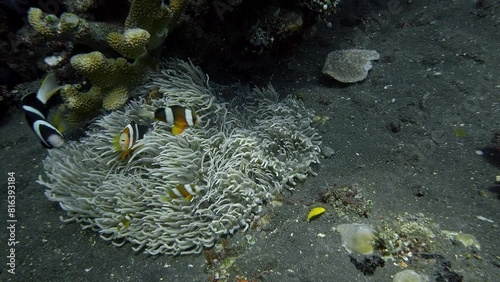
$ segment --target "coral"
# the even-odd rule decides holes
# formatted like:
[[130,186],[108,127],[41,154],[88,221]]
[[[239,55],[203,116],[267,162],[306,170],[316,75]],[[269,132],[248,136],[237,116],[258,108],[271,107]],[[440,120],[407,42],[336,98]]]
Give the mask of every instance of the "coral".
[[[89,79],[95,89],[94,92],[100,92],[103,100],[101,105],[107,110],[114,110],[119,108],[125,104],[129,97],[128,93],[131,86],[135,85],[142,81],[145,74],[143,64],[137,63],[129,63],[125,58],[108,59],[101,53],[96,51],[89,53],[76,55],[71,58],[71,65],[80,73]],[[85,103],[87,101],[69,103],[69,109],[73,109],[72,105]],[[85,96],[72,95],[73,99],[77,99]],[[97,110],[90,108],[87,110],[92,111]],[[96,102],[91,104],[97,106]],[[82,110],[81,105],[78,110]]]
[[429,219],[420,214],[416,216],[398,216],[396,220],[392,220],[378,227],[377,244],[379,249],[383,256],[387,258],[402,259],[406,261],[411,257],[425,253],[431,253],[436,250],[440,243],[440,239],[444,239],[438,229],[437,225]]
[[328,75],[341,82],[346,83],[352,83],[364,80],[367,76],[368,72],[372,67],[371,60],[378,60],[380,57],[379,53],[373,50],[348,49],[350,50],[342,50],[334,51],[328,54],[323,67],[323,73]]
[[341,224],[336,227],[336,230],[341,234],[342,242],[342,246],[350,253],[354,253],[364,255],[369,255],[373,253],[374,249],[374,241],[376,236],[373,230],[370,226],[362,224]]
[[[63,13],[59,19],[56,15],[44,14],[40,9],[34,8],[29,9],[28,17],[30,24],[36,31],[44,36],[51,38],[70,39],[76,43],[85,44],[99,51],[75,55],[71,59],[71,65],[81,74],[89,80],[94,88],[93,93],[100,93],[103,100],[99,105],[92,100],[91,106],[103,106],[105,110],[114,110],[123,106],[128,99],[130,90],[144,79],[149,71],[157,66],[157,60],[150,50],[158,47],[177,23],[186,6],[186,0],[176,0],[170,1],[170,6],[163,5],[162,1],[150,0],[133,0],[131,6],[124,29],[115,24],[109,23],[88,21],[72,13]],[[72,102],[66,101],[65,107],[71,112],[74,108],[73,118],[86,116],[82,109],[87,108],[87,115],[97,112],[99,108],[80,106],[88,101],[87,94],[77,95],[72,94],[65,97],[71,96]],[[98,6],[103,3],[92,3],[88,1],[80,1],[71,7],[77,8],[81,6],[84,11],[94,5]],[[109,52],[111,48],[124,58],[108,59],[103,53]],[[84,99],[79,102],[73,101],[80,98]],[[79,87],[73,87],[72,92]],[[134,59],[129,63],[127,59]]]
[[249,41],[253,46],[261,49],[260,53],[266,48],[270,48],[274,46],[286,45],[289,49],[289,42],[293,41],[294,37],[299,36],[303,30],[303,14],[299,11],[294,11],[272,6],[264,10],[256,24],[252,26],[249,32]]
[[340,1],[341,0],[333,0],[335,1],[327,0],[307,0],[302,2],[304,6],[305,6],[316,14],[319,19],[326,20],[331,14],[335,13],[336,9],[336,7]]
[[[248,228],[255,215],[260,212],[262,205],[281,189],[294,185],[295,181],[304,179],[312,173],[311,164],[319,162],[319,136],[310,125],[314,114],[305,109],[301,102],[290,97],[278,102],[278,94],[270,87],[243,94],[226,103],[216,101],[216,95],[208,83],[207,76],[191,64],[177,61],[171,64],[170,68],[151,75],[150,83],[140,92],[145,96],[152,91],[164,94],[160,99],[151,99],[151,106],[142,99],[98,119],[85,137],[78,141],[70,141],[63,149],[50,151],[44,165],[46,176],[40,177],[38,182],[47,188],[46,195],[50,200],[58,202],[68,215],[68,221],[78,221],[83,227],[99,231],[102,237],[116,245],[132,242],[135,250],[142,250],[149,254],[182,254],[199,253],[205,248],[212,247],[220,237],[241,228]],[[201,115],[206,123],[194,128],[188,128],[181,134],[175,136],[161,123],[152,124],[138,115],[142,109],[151,110],[170,105],[180,105],[189,108]],[[113,149],[112,140],[131,121],[151,127],[140,141],[130,159],[123,161]],[[168,198],[168,190],[180,184],[196,184],[201,191],[190,201]]]
[[183,12],[186,6],[187,1],[183,0],[171,0],[169,7],[162,4],[162,1],[150,0],[142,0],[140,1],[136,0],[132,2],[129,14],[125,23],[125,29],[140,28],[149,31],[151,35],[151,39],[149,43],[150,49],[156,48],[167,37],[168,33],[177,23],[180,16]]
[[69,12],[70,11],[76,14],[84,14],[88,13],[92,9],[99,8],[105,4],[105,0],[66,0],[65,4]]
[[126,30],[124,34],[114,32],[108,34],[108,41],[110,46],[118,52],[124,57],[132,59],[136,59],[142,55],[146,52],[146,45],[150,38],[150,34],[145,30],[138,28],[133,28]]
[[119,108],[127,102],[128,98],[128,90],[127,88],[122,86],[123,87],[118,87],[109,92],[103,100],[103,108],[109,110],[115,110]]
[[[329,188],[326,192],[321,195],[322,201],[332,206],[339,217],[348,217],[354,213],[357,217],[368,217],[371,211],[372,200],[366,200],[364,196],[361,193],[359,187],[355,186],[334,186]],[[313,118],[313,122],[315,121]]]
[[92,87],[89,91],[83,92],[76,88],[76,85],[66,85],[61,90],[61,96],[66,102],[59,107],[58,111],[61,112],[69,124],[76,125],[88,120],[93,117],[102,106],[102,91],[97,87]]
[[75,55],[71,59],[71,65],[80,73],[90,80],[93,86],[96,86],[104,89],[136,84],[142,80],[144,75],[142,67],[136,63],[129,63],[125,58],[107,59],[101,52],[96,51],[91,53]]
[[71,85],[67,85],[61,90],[61,94],[66,101],[68,106],[78,112],[82,112],[83,113],[92,111],[92,110],[101,106],[102,98],[102,94],[99,88],[95,87],[87,92],[80,92],[75,86]]
[[43,11],[37,8],[30,8],[28,12],[28,20],[31,26],[39,33],[47,37],[60,36],[70,36],[75,38],[75,40],[82,40],[91,36],[91,33],[89,23],[85,20],[72,13],[64,13],[58,18],[54,15],[50,14],[44,15]]

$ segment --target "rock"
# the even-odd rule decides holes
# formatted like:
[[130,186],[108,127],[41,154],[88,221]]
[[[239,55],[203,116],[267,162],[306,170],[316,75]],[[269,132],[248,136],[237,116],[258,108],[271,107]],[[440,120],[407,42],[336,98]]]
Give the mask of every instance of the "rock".
[[364,80],[367,76],[368,72],[372,67],[371,61],[380,59],[380,54],[376,51],[372,50],[351,49],[347,50],[340,50],[329,53],[327,57],[322,72],[343,83],[352,83]]
[[335,153],[335,152],[331,147],[325,146],[321,146],[321,152],[324,158],[328,158],[332,157]]
[[394,276],[392,281],[395,282],[428,282],[429,280],[427,276],[419,274],[416,272],[412,270],[405,270],[400,272],[395,275]]

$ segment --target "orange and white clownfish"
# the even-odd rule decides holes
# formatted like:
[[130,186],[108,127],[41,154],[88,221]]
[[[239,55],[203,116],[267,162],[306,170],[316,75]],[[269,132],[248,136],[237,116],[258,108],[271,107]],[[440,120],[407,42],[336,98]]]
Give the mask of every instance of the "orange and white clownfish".
[[54,94],[61,89],[57,79],[53,73],[46,76],[37,92],[26,95],[22,100],[22,109],[25,115],[27,121],[37,136],[41,141],[42,145],[47,148],[58,148],[64,145],[65,142],[63,134],[53,125],[47,121],[47,117],[49,109],[47,103]]
[[190,202],[192,201],[194,196],[198,194],[200,190],[199,186],[195,185],[185,184],[180,184],[173,188],[168,190],[168,193],[171,199],[182,198],[183,198],[187,201]]
[[148,131],[148,127],[144,125],[138,125],[133,121],[125,127],[119,135],[117,135],[113,142],[114,142],[115,150],[117,151],[121,151],[121,159],[125,159],[127,157],[136,149],[135,144],[138,140],[143,138],[145,133]]
[[154,112],[151,112],[147,110],[143,109],[139,112],[140,116],[158,120],[166,123],[172,126],[172,133],[175,135],[182,133],[185,128],[194,126],[198,125],[201,121],[199,115],[193,112],[189,109],[179,106],[171,106],[173,107],[159,108]]

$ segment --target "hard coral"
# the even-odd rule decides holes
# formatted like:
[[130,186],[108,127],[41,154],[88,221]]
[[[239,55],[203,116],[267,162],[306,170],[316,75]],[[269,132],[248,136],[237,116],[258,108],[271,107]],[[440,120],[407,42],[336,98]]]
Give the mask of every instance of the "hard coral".
[[49,37],[59,35],[70,36],[81,39],[91,36],[89,26],[86,20],[83,19],[72,13],[63,13],[59,19],[56,15],[48,14],[44,15],[43,11],[37,8],[30,8],[28,12],[28,20],[31,26],[38,32],[45,36]]
[[[149,51],[159,46],[167,36],[169,31],[175,26],[186,5],[186,0],[171,0],[169,6],[163,5],[161,1],[151,0],[133,0],[125,25],[125,31],[120,27],[114,24],[88,21],[72,13],[63,13],[59,19],[56,15],[44,14],[41,9],[33,8],[29,10],[28,18],[31,25],[38,33],[50,38],[60,37],[72,40],[76,43],[84,44],[101,51],[75,55],[71,59],[71,65],[92,83],[92,87],[90,91],[77,94],[79,86],[67,87],[63,94],[65,105],[74,119],[87,116],[83,110],[87,110],[87,114],[95,113],[102,107],[107,110],[115,110],[124,105],[128,99],[131,88],[141,82],[149,70],[157,65],[157,59]],[[101,52],[108,52],[112,49],[119,53],[123,58],[109,59]],[[100,103],[96,102],[97,97],[102,97]],[[134,59],[129,63],[127,59]],[[89,102],[88,106],[82,105]]]
[[152,49],[159,46],[167,36],[169,31],[177,22],[180,15],[184,11],[187,1],[183,0],[172,0],[169,7],[163,5],[161,1],[151,0],[134,0],[132,3],[129,14],[124,25],[126,29],[139,28],[149,31],[151,35],[151,39],[149,43],[149,48]]
[[128,99],[128,89],[142,80],[144,75],[144,66],[139,63],[129,63],[125,58],[108,59],[101,53],[96,51],[86,54],[81,54],[73,56],[71,60],[71,65],[80,73],[89,79],[93,87],[97,87],[102,94],[103,102],[102,104],[105,110],[114,110],[120,108]]
[[147,52],[146,45],[151,37],[148,31],[140,28],[134,28],[126,30],[123,34],[113,32],[108,34],[108,41],[110,46],[124,57],[132,59],[136,59]]

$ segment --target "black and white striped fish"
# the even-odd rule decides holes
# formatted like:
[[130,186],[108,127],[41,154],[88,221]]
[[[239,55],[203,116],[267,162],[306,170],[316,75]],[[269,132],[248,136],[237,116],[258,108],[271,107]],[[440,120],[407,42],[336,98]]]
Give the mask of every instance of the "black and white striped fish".
[[138,140],[143,138],[145,133],[148,131],[148,127],[144,125],[138,125],[133,121],[125,127],[119,135],[115,138],[114,143],[116,151],[121,151],[121,158],[124,159],[130,155],[136,148],[135,144]]
[[179,106],[170,106],[172,107],[159,108],[153,112],[143,109],[139,114],[140,116],[147,117],[153,120],[153,118],[166,123],[172,126],[172,133],[175,135],[182,133],[184,129],[188,127],[192,127],[197,125],[202,121],[198,114],[195,113],[190,109]]
[[48,108],[47,103],[54,94],[61,89],[61,88],[56,77],[51,73],[43,80],[41,85],[37,92],[26,95],[22,100],[22,107],[27,121],[39,139],[40,139],[43,146],[49,148],[58,148],[64,145],[65,142],[63,134],[53,125],[47,121]]

